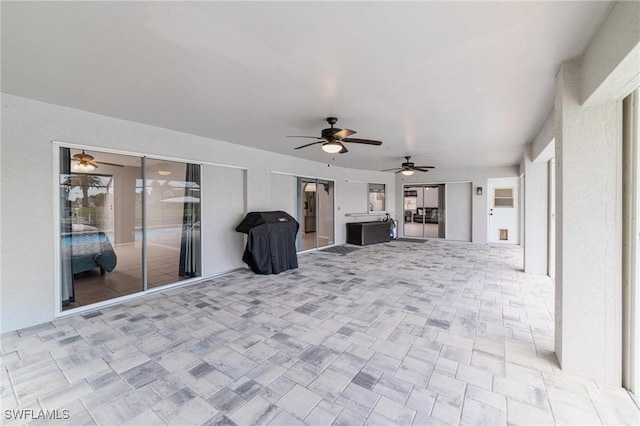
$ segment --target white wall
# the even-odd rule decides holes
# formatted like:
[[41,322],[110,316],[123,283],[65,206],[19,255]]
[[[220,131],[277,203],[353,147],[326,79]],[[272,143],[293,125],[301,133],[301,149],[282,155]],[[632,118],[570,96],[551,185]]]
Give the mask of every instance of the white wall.
[[525,150],[524,207],[524,271],[529,274],[547,275],[548,248],[548,165],[546,161],[535,162],[532,157],[533,145],[529,144]]
[[471,183],[453,183],[447,184],[445,192],[446,196],[446,238],[450,240],[471,242],[472,233],[471,221],[472,213],[472,192]]
[[[343,215],[353,209],[362,213],[366,208],[366,185],[356,188],[345,180],[386,183],[390,201],[395,199],[394,174],[330,167],[325,163],[318,163],[169,130],[34,101],[2,93],[1,159],[2,203],[3,207],[0,244],[2,248],[0,303],[1,319],[0,330],[6,331],[50,321],[54,318],[56,302],[54,295],[54,230],[58,224],[54,223],[54,196],[57,190],[54,168],[52,140],[84,145],[88,147],[116,149],[131,153],[142,153],[151,156],[163,156],[196,163],[206,162],[239,166],[247,169],[246,182],[247,210],[271,210],[273,205],[272,192],[272,170],[299,175],[333,179],[336,183],[336,243],[345,243],[345,222],[354,220]],[[362,201],[353,206],[352,198],[360,195]]]
[[613,5],[609,13],[598,32],[584,53],[581,61],[580,92],[580,99],[584,105],[594,105],[616,99],[620,100],[640,86],[640,1],[616,1]]
[[621,178],[622,174],[621,163],[621,101],[587,107],[580,105],[579,84],[581,78],[579,61],[563,63],[557,78],[555,111],[558,124],[556,138],[556,304],[555,347],[559,362],[564,370],[591,377],[601,382],[620,386],[621,372]]
[[274,173],[271,173],[271,199],[270,210],[279,211],[284,211],[293,217],[297,219],[296,204],[297,197],[296,190],[296,177],[291,175],[286,175]]
[[[471,182],[473,195],[472,200],[472,242],[486,245],[488,232],[487,231],[488,222],[487,199],[488,188],[487,182],[489,178],[508,177],[517,177],[519,170],[517,165],[512,167],[500,167],[471,169],[467,168],[463,169],[436,169],[426,173],[415,173],[410,176],[403,176],[398,174],[396,179],[395,188],[397,194],[402,194],[402,188],[403,184],[417,183],[430,184],[435,184],[461,182]],[[396,211],[403,212],[402,196],[396,197]],[[483,187],[483,195],[475,195],[477,187]]]
[[[556,92],[553,110],[533,142],[533,157],[536,161],[547,152],[556,152],[548,157],[555,157],[555,235],[549,239],[555,242],[555,350],[563,370],[584,375],[609,384],[620,385],[622,352],[621,337],[621,176],[621,100],[640,84],[640,2],[614,2],[610,11],[581,58],[564,63],[556,77]],[[551,149],[555,138],[555,149]]]
[[202,269],[202,275],[206,277],[230,271],[245,266],[241,259],[243,253],[245,240],[244,234],[234,231],[246,213],[246,206],[245,171],[240,169],[208,165],[203,165],[201,175],[202,207],[201,211],[202,221],[201,231],[203,264]]

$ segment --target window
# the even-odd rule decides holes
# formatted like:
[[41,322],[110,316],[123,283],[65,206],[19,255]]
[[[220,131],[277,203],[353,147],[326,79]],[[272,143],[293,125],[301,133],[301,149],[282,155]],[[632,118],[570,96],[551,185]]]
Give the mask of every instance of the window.
[[386,211],[385,194],[385,184],[377,184],[370,183],[368,186],[368,211],[371,212]]
[[514,207],[513,188],[494,188],[494,207],[512,208]]

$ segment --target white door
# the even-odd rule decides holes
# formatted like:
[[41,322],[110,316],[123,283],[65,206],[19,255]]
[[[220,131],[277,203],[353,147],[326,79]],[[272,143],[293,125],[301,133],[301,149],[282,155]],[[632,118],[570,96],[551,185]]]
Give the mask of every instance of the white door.
[[519,177],[511,177],[509,178],[497,178],[488,180],[488,206],[489,224],[488,228],[489,232],[488,239],[489,243],[519,244]]

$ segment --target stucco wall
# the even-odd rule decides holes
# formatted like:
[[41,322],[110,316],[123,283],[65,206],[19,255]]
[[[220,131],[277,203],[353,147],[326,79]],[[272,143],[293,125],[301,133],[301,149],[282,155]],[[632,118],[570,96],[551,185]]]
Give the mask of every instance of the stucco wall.
[[[403,212],[402,197],[402,188],[404,184],[414,183],[435,184],[451,182],[471,182],[472,192],[472,242],[483,244],[487,244],[487,231],[488,221],[487,198],[488,191],[487,184],[489,178],[512,177],[518,176],[519,170],[517,165],[512,167],[504,167],[469,169],[436,169],[432,170],[427,173],[419,173],[417,172],[410,176],[405,176],[398,174],[396,180],[396,212]],[[483,187],[483,195],[476,195],[476,187]],[[455,209],[456,206],[450,204],[447,208]]]
[[619,385],[621,374],[621,246],[621,102],[613,102],[589,107],[581,106],[579,97],[580,61],[564,63],[558,75],[555,109],[559,128],[556,137],[556,212],[557,218],[556,255],[556,351],[562,368],[570,372],[592,377],[601,382]]
[[[34,101],[2,93],[2,153],[1,158],[2,202],[3,208],[0,228],[2,249],[0,303],[1,317],[0,330],[7,331],[53,320],[56,304],[54,293],[55,264],[54,255],[54,195],[57,190],[54,172],[54,148],[51,142],[56,140],[98,148],[106,148],[156,156],[164,156],[197,163],[202,162],[232,165],[246,168],[246,197],[248,210],[272,210],[277,197],[272,197],[272,171],[336,180],[336,243],[345,243],[345,222],[356,220],[343,216],[356,207],[358,213],[366,210],[366,184],[355,186],[347,181],[386,183],[388,199],[395,200],[394,174],[332,167],[324,163],[318,163],[169,130]],[[206,246],[212,249],[225,242],[208,242]],[[225,204],[225,199],[216,199],[215,202]],[[354,197],[362,201],[354,206]]]

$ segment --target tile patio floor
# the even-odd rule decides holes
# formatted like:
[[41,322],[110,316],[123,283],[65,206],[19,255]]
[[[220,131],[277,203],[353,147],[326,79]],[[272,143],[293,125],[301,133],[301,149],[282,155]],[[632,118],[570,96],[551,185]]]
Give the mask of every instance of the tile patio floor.
[[421,243],[399,241],[357,249],[347,255],[317,252],[300,255],[300,269],[269,277],[242,271],[202,283],[179,288],[1,336],[2,364],[1,387],[4,424],[23,423],[6,419],[6,409],[69,410],[69,424],[144,424],[335,425],[518,424],[640,424],[640,413],[624,389],[602,387],[592,381],[562,373],[553,354],[553,287],[548,278],[521,273],[523,252],[517,247],[494,247],[437,241]]

